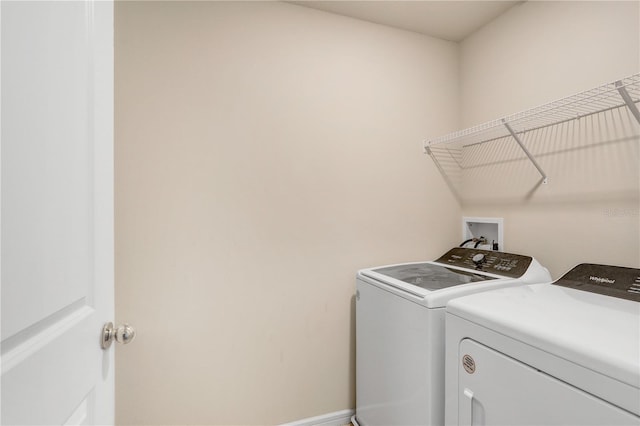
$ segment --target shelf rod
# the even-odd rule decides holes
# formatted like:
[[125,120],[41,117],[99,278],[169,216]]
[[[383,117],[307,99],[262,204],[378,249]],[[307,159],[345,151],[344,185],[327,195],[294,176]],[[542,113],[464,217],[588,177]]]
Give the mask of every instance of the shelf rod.
[[548,182],[548,178],[546,174],[542,169],[533,156],[524,145],[518,136],[514,131],[506,120],[502,119],[504,125],[512,136],[516,141],[527,156],[542,176],[543,178],[543,184],[546,184]]
[[[558,125],[588,117],[594,115],[614,110],[625,106],[625,102],[617,105],[607,108],[587,113],[573,117],[542,125],[518,131],[517,134],[521,134],[523,135],[529,132],[540,130],[549,127]],[[465,148],[480,145],[502,139],[506,137],[505,135],[488,139],[477,142],[462,145],[462,148]]]
[[616,88],[625,102],[627,106],[634,116],[640,125],[640,112],[632,99],[628,93],[625,87],[622,82],[619,80],[615,82]]

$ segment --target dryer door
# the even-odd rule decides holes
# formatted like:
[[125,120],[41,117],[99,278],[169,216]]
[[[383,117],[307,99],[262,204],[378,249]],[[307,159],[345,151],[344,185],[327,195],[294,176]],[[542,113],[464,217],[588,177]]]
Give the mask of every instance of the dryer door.
[[470,339],[463,339],[459,347],[458,360],[458,425],[509,425],[513,426],[526,425],[591,425],[595,426],[608,425],[640,425],[640,418],[630,413],[540,371]]

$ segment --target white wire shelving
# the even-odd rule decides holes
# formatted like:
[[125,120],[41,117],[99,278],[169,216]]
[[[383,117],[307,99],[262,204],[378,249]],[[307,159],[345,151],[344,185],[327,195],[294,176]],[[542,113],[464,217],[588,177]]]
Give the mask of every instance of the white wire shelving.
[[547,176],[538,163],[523,143],[521,138],[525,133],[564,123],[619,108],[627,107],[640,124],[640,113],[636,104],[640,101],[640,73],[570,96],[524,111],[433,139],[424,141],[424,152],[431,155],[439,168],[438,160],[433,154],[432,148],[437,145],[457,150],[505,138],[511,136],[519,145],[541,175],[545,184],[547,180]]

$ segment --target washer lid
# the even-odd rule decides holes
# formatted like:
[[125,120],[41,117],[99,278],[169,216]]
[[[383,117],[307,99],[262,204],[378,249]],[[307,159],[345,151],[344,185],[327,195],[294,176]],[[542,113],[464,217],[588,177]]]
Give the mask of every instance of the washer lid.
[[[371,272],[393,278],[418,287],[428,290],[437,290],[469,283],[497,279],[490,276],[477,274],[470,271],[466,271],[458,269],[449,268],[431,263],[414,263],[412,264],[402,264],[372,269]],[[363,271],[363,275],[368,275],[374,278],[380,278],[373,275]]]

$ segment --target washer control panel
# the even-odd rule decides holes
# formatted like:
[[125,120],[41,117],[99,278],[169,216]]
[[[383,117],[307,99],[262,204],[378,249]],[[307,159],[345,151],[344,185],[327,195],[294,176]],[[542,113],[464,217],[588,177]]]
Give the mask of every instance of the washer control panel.
[[522,276],[527,270],[532,261],[532,257],[508,253],[476,249],[456,247],[450,250],[435,261],[440,263],[502,275],[511,278],[517,278]]
[[552,284],[576,289],[640,302],[640,269],[594,264],[580,264],[568,272],[562,277]]

